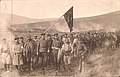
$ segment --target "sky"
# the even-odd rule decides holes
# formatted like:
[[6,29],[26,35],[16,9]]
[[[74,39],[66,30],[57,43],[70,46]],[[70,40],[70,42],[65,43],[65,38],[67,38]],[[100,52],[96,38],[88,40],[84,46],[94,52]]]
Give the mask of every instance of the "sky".
[[[32,18],[38,19],[53,18],[58,18],[62,16],[71,6],[73,6],[74,14],[74,18],[87,17],[99,15],[111,12],[120,10],[120,0],[11,0],[13,1],[9,0],[2,0],[2,2],[0,2],[0,8],[1,6],[0,11],[3,13],[7,13],[11,14],[10,13],[18,15],[27,17]],[[11,10],[12,8],[12,12]]]

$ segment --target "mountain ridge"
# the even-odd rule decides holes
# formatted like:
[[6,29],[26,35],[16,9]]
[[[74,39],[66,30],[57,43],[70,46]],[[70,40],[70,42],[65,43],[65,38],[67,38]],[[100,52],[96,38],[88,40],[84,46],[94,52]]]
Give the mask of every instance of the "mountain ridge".
[[[73,25],[73,27],[74,31],[78,31],[76,32],[81,31],[95,30],[104,29],[112,29],[109,31],[116,30],[114,29],[118,30],[119,29],[120,31],[120,25],[119,27],[120,23],[120,11],[116,11],[114,12],[113,12],[101,15],[89,17],[79,18],[74,18]],[[17,24],[13,24],[11,25],[17,26],[19,26],[17,27],[24,25],[22,26],[32,27],[30,28],[35,28],[46,29],[52,25],[54,25],[54,24],[58,19],[59,18],[55,18],[51,19],[45,19],[35,22],[29,23],[31,22],[27,23],[21,24],[23,23]],[[57,24],[56,23],[54,29],[64,32],[67,31],[69,31],[69,29],[65,20],[63,19],[65,18],[61,19]]]

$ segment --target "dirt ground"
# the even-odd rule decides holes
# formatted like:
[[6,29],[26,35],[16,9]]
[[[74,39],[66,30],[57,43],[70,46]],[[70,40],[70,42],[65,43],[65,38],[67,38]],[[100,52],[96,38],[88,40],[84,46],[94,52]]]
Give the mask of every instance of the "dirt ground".
[[[41,76],[39,77],[43,76],[41,77],[52,76],[66,76],[71,77],[69,76],[78,77],[119,77],[120,75],[120,68],[119,70],[120,66],[119,64],[120,60],[119,62],[120,58],[120,49],[112,50],[110,50],[102,49],[100,53],[91,54],[85,61],[83,65],[83,68],[81,74],[78,70],[78,68],[76,60],[77,59],[73,59],[72,62],[72,69],[71,71],[69,70],[64,71],[61,67],[61,70],[59,71],[54,70],[54,67],[48,66],[47,70],[43,71],[41,69],[40,65],[36,66],[36,69],[32,71],[28,72],[29,71],[20,72],[18,73],[14,68],[13,66],[12,68],[12,72],[3,72],[3,68],[1,67],[3,67],[0,60],[0,71],[1,75],[4,75],[1,77],[17,77],[18,75],[23,76]],[[5,75],[7,76],[4,76]]]

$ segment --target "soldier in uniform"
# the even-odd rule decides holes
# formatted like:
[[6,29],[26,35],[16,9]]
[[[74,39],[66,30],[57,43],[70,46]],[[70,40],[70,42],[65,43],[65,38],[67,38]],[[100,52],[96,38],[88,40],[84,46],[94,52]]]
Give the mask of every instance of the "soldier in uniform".
[[38,39],[37,35],[34,35],[33,42],[34,40],[35,50],[36,54],[35,55],[35,64],[38,64],[39,58],[39,54],[38,56],[37,49]]
[[52,49],[52,45],[53,41],[50,34],[48,34],[47,37],[48,51],[47,49],[48,57],[48,64],[52,65],[53,63],[53,56]]
[[14,40],[15,43],[14,43],[12,51],[12,60],[13,58],[12,62],[13,60],[13,65],[15,65],[17,70],[20,71],[21,70],[22,71],[23,60],[22,55],[22,51],[21,44],[19,42],[19,38],[16,37]]
[[115,33],[113,32],[112,31],[111,36],[112,48],[112,49],[116,49],[116,45],[117,37]]
[[97,36],[98,40],[98,52],[100,52],[101,44],[102,42],[100,33],[99,32]]
[[78,65],[78,69],[81,73],[82,69],[82,63],[84,59],[86,51],[87,51],[87,48],[83,41],[79,40],[78,39],[77,49],[77,53],[78,63],[79,67]]
[[25,50],[27,51],[25,51],[28,65],[28,69],[31,70],[33,70],[34,58],[36,53],[35,48],[35,43],[30,36],[27,38],[27,40],[25,44]]
[[66,39],[68,39],[68,37],[66,33],[65,33],[62,38],[63,43],[65,43]]
[[61,50],[63,54],[63,56],[65,67],[66,69],[66,65],[69,69],[70,70],[71,70],[70,66],[71,68],[70,64],[71,66],[71,56],[72,46],[69,41],[69,39],[64,40],[66,41],[62,46]]
[[98,42],[99,38],[98,40],[98,34],[96,33],[95,32],[93,36],[94,42],[93,46],[94,44],[94,51],[95,53],[98,52],[98,46],[99,40]]
[[[23,61],[23,65],[26,64],[27,61],[26,60],[25,48],[25,44],[24,39],[23,37],[20,37],[19,42],[21,46],[22,56]],[[23,66],[22,67],[23,69]]]
[[36,43],[38,39],[37,35],[36,36],[35,34],[33,39]]
[[11,58],[10,53],[10,49],[9,45],[6,40],[7,39],[3,39],[2,42],[0,50],[1,54],[2,63],[4,64],[4,70],[6,71],[10,69]]
[[47,54],[48,46],[47,42],[45,38],[45,34],[43,34],[45,33],[41,34],[41,38],[38,42],[37,48],[37,52],[41,58],[42,60],[42,70],[45,70],[47,67]]
[[116,47],[118,48],[120,45],[120,32],[119,30],[116,34],[117,39],[116,42]]
[[52,50],[54,59],[54,64],[56,67],[56,71],[58,68],[58,52],[61,48],[62,44],[60,40],[59,39],[58,34],[54,34],[54,38],[52,46],[53,52]]
[[71,45],[73,42],[74,38],[72,32],[69,37]]
[[72,56],[76,57],[77,53],[76,54],[77,50],[77,46],[78,40],[78,36],[79,35],[75,34],[75,37],[73,41],[72,47],[72,51],[74,55]]

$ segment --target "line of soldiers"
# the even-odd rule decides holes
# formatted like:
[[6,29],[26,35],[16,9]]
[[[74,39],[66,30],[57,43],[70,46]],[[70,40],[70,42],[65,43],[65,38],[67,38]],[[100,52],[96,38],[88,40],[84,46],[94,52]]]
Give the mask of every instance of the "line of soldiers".
[[88,33],[80,34],[80,38],[83,42],[84,41],[85,44],[89,50],[90,53],[99,52],[100,50],[101,49],[105,47],[105,48],[112,49],[117,49],[115,48],[119,47],[120,41],[120,33],[118,32],[97,32],[93,33],[87,32]]
[[47,69],[48,65],[55,66],[55,69],[59,71],[62,66],[65,71],[68,67],[69,70],[71,70],[71,62],[72,58],[77,58],[78,66],[78,70],[81,71],[82,65],[82,63],[84,59],[87,55],[95,52],[99,52],[100,49],[105,47],[109,49],[110,48],[114,49],[118,47],[119,47],[120,39],[120,32],[115,32],[117,33],[111,32],[108,33],[104,32],[96,32],[94,33],[90,32],[87,32],[83,33],[74,33],[68,34],[66,33],[60,36],[57,33],[53,35],[53,36],[49,34],[45,35],[43,32],[40,37],[39,39],[39,37],[35,35],[33,39],[31,36],[27,37],[27,38],[26,42],[25,39],[22,37],[18,38],[17,36],[14,40],[14,42],[11,47],[10,49],[10,47],[5,38],[4,40],[3,38],[2,43],[0,48],[1,50],[1,54],[3,65],[4,63],[5,70],[9,70],[11,62],[17,69],[18,70],[24,71],[24,65],[28,65],[27,69],[29,70],[33,70],[35,65],[39,64],[40,59],[41,57],[41,62],[42,70],[43,70]]

